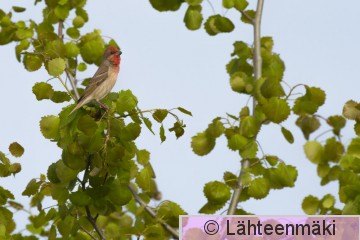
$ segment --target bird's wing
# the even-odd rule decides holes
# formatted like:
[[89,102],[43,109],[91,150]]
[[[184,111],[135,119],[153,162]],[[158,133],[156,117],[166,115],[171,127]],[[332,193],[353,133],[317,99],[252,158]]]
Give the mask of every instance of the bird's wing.
[[85,89],[84,94],[81,98],[81,99],[85,98],[91,94],[98,86],[106,80],[108,76],[108,72],[109,68],[107,65],[103,64],[101,64],[96,72],[88,84]]

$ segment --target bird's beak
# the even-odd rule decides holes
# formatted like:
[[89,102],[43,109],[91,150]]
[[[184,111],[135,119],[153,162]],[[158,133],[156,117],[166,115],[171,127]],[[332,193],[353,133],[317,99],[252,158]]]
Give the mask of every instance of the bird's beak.
[[122,53],[123,52],[119,50],[117,54],[118,55],[120,56]]

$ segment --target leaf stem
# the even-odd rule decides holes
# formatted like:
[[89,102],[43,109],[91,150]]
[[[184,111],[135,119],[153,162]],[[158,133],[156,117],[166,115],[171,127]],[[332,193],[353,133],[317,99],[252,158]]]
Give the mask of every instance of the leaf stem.
[[68,93],[72,99],[76,100],[73,95],[72,95],[70,90],[60,76],[57,77]]

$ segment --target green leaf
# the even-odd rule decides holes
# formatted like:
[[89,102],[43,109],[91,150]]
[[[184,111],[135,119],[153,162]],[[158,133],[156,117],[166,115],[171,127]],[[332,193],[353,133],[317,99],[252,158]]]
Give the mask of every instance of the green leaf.
[[326,96],[324,91],[319,88],[305,86],[306,90],[306,94],[303,96],[296,99],[293,108],[294,113],[299,115],[302,114],[313,114],[317,111],[320,106],[324,104]]
[[60,58],[56,58],[49,61],[47,67],[48,65],[48,73],[53,76],[56,77],[62,74],[64,71],[66,67],[66,64],[64,59]]
[[87,69],[87,65],[84,63],[80,63],[80,65],[79,63],[77,67],[78,71],[82,72],[86,70]]
[[20,13],[20,12],[24,12],[26,9],[26,8],[15,6],[12,7],[14,11]]
[[280,83],[280,81],[276,80],[273,78],[266,78],[266,79],[262,85],[261,86],[260,90],[262,95],[266,98],[277,97],[281,97],[285,95],[284,91]]
[[322,145],[319,142],[315,141],[309,141],[305,143],[304,147],[304,151],[307,158],[312,162],[316,164],[319,164],[323,159],[324,153],[324,149]]
[[270,190],[270,184],[268,179],[262,178],[257,178],[253,180],[250,185],[248,191],[249,196],[250,196],[256,199],[260,199],[265,198],[268,194]]
[[252,58],[252,49],[248,47],[248,44],[242,41],[237,41],[233,43],[234,48],[234,52],[230,55],[233,56],[235,56],[236,55],[241,58],[248,59]]
[[182,215],[186,215],[187,213],[177,204],[173,202],[169,201],[163,201],[159,207],[158,206],[157,217],[159,219],[161,219],[171,226],[177,228],[179,227],[179,216]]
[[176,108],[181,112],[190,116],[192,116],[192,113],[189,111],[181,107]]
[[144,167],[139,173],[136,178],[136,182],[140,188],[144,190],[145,191],[150,192],[151,190],[151,174],[148,168]]
[[134,96],[130,90],[126,90],[126,91],[123,90],[119,92],[119,95],[116,104],[116,109],[119,114],[121,114],[125,112],[131,112],[137,105],[138,101],[136,97]]
[[234,4],[235,0],[222,0],[222,3],[223,7],[229,9],[234,7],[235,3]]
[[242,72],[236,72],[230,76],[230,85],[233,91],[240,93],[250,93],[252,92],[254,88],[253,83],[254,83],[252,78],[246,75],[246,73]]
[[144,166],[148,164],[150,159],[150,152],[149,152],[146,150],[140,150],[136,153],[137,161],[138,163]]
[[68,183],[75,179],[76,178],[78,173],[72,169],[66,166],[63,161],[59,160],[56,164],[56,169],[55,171],[58,178],[62,183]]
[[[216,204],[208,202],[208,203],[205,204],[199,211],[199,213],[208,214],[215,214],[216,212],[217,211],[223,208],[225,204]],[[206,236],[205,234],[204,232],[204,236]],[[204,237],[205,239],[207,238],[205,237]],[[201,237],[200,239],[202,239]],[[190,230],[191,232],[191,229]]]
[[[247,10],[243,12],[253,20],[255,19],[256,12],[253,10]],[[252,24],[252,22],[246,17],[242,14],[241,17],[241,21],[248,24]],[[242,7],[241,5],[239,8],[235,1],[235,8],[239,10],[240,11]],[[244,2],[243,0],[242,2]]]
[[335,197],[329,194],[326,195],[322,198],[321,203],[324,208],[328,209],[333,207],[335,203]]
[[272,38],[273,37],[266,36],[265,37],[261,37],[261,47],[267,50],[268,51],[272,52],[273,46],[274,46],[274,42]]
[[69,15],[70,7],[68,5],[60,6],[62,5],[57,5],[54,10],[54,12],[56,16],[57,17],[61,20],[65,20]]
[[152,115],[154,119],[155,120],[160,123],[162,123],[162,121],[166,118],[168,114],[168,110],[164,109],[157,109]]
[[284,127],[281,127],[281,131],[284,137],[290,144],[294,143],[294,138],[291,132],[292,131],[290,131]]
[[89,205],[89,204],[91,201],[91,197],[84,192],[80,191],[76,191],[78,192],[72,192],[69,197],[70,200],[75,206],[82,207]]
[[59,128],[60,120],[58,117],[50,115],[51,116],[46,116],[41,118],[40,125],[40,130],[45,138],[50,139],[56,139],[59,135]]
[[217,181],[213,181],[205,184],[203,191],[205,196],[208,200],[210,203],[217,204],[224,204],[230,199],[231,195],[230,188],[224,183]]
[[109,187],[111,189],[108,195],[109,198],[111,202],[118,206],[122,206],[125,205],[130,202],[130,201],[133,197],[133,196],[127,185],[128,184],[123,184],[118,181],[114,181]]
[[[282,80],[285,69],[285,67],[284,62],[283,62],[278,54],[270,54],[268,58],[264,58],[263,66],[263,70],[262,74],[263,76],[271,81],[280,83]],[[275,90],[279,92],[276,94],[284,94],[282,89],[281,86],[277,86]]]
[[32,29],[18,29],[15,33],[16,37],[20,40],[25,40],[33,37],[34,33]]
[[202,132],[200,133],[199,133],[195,136],[192,137],[191,146],[194,153],[200,156],[202,156],[206,155],[211,152],[215,145],[215,139],[208,136],[207,136],[206,132]]
[[149,0],[153,8],[159,11],[177,11],[180,7],[183,2],[183,0]]
[[68,94],[67,92],[58,91],[54,91],[53,94],[52,98],[51,96],[51,101],[53,101],[55,103],[59,103],[66,102],[71,100],[71,98]]
[[360,121],[360,104],[352,100],[348,100],[350,101],[346,102],[343,108],[343,115],[348,119],[353,120]]
[[160,130],[160,134],[159,132],[160,136],[161,142],[164,142],[166,139],[165,133],[163,125],[161,125]]
[[268,156],[265,156],[266,161],[272,166],[274,166],[279,162],[279,158],[276,156],[270,155],[266,155]]
[[[231,60],[230,61],[226,66],[226,69],[228,73],[230,76],[235,73],[238,72],[243,72],[247,75],[245,76],[252,76],[253,72],[253,66],[248,63],[246,59],[240,58],[235,58]],[[252,81],[248,81],[253,85],[253,80]]]
[[302,203],[302,208],[305,213],[309,215],[313,215],[317,213],[320,204],[320,200],[318,198],[311,195],[305,197]]
[[29,197],[37,193],[42,182],[40,181],[37,182],[36,179],[32,179],[27,185],[25,189],[22,193],[23,196],[29,196]]
[[75,57],[77,57],[78,54],[79,56],[80,50],[76,44],[72,42],[69,42],[65,44],[66,56],[70,58]]
[[21,61],[21,53],[25,50],[29,48],[30,44],[30,42],[26,39],[22,39],[24,40],[21,40],[19,44],[15,47],[16,57],[19,62]]
[[175,132],[175,136],[178,138],[182,136],[184,133],[184,129],[185,125],[183,125],[183,124],[179,122],[175,122],[172,128],[169,128],[170,133],[171,132]]
[[14,163],[10,165],[9,168],[9,172],[14,175],[20,172],[21,170],[21,165],[18,163]]
[[155,134],[152,129],[152,123],[148,118],[144,117],[142,119],[145,125],[148,129],[150,132],[151,130],[151,133],[155,135]]
[[326,160],[326,161],[337,162],[339,161],[344,152],[344,147],[342,143],[337,141],[336,141],[335,137],[333,137],[328,139],[327,139],[326,143],[324,147],[324,156]]
[[203,0],[185,0],[188,4],[192,6],[196,6],[201,4]]
[[265,114],[269,120],[275,123],[280,123],[285,120],[287,119],[290,114],[290,108],[286,100],[273,97],[269,99],[271,100],[266,101],[263,105],[263,110]]
[[298,174],[296,168],[290,165],[286,165],[285,163],[281,162],[277,165],[277,166],[272,168],[268,168],[265,170],[264,177],[265,177],[269,180],[271,188],[276,189],[281,189],[285,187],[294,187],[296,179]]
[[240,123],[240,134],[248,138],[251,138],[256,136],[260,130],[261,124],[258,120],[258,119],[253,116],[247,116],[242,119]]
[[233,31],[234,27],[235,27],[231,20],[218,14],[219,15],[214,15],[209,17],[205,23],[204,26],[206,31],[209,35],[213,36],[219,33],[227,33]]
[[125,141],[132,141],[136,139],[140,134],[141,132],[141,128],[139,124],[137,123],[130,123],[121,131],[120,136],[120,138]]
[[240,150],[240,156],[244,159],[255,158],[257,154],[258,148],[257,142],[255,140],[251,140],[245,147]]
[[77,16],[73,19],[73,23],[72,21],[74,27],[76,28],[80,28],[83,27],[84,23],[85,25],[85,21],[81,16]]
[[340,134],[340,130],[345,127],[346,123],[346,119],[344,117],[337,115],[332,116],[328,117],[327,122],[332,128],[333,126],[333,132],[335,135],[339,135]]
[[213,119],[212,123],[209,124],[207,130],[206,128],[206,133],[209,138],[217,138],[221,136],[224,133],[225,129],[223,124],[220,120],[219,118],[214,118],[216,119]]
[[23,62],[26,69],[27,70],[30,72],[35,71],[41,68],[42,64],[42,59],[39,55],[27,53],[24,57]]
[[230,172],[226,171],[226,173],[225,171],[223,177],[225,184],[227,184],[229,187],[234,188],[235,188],[236,185],[238,180],[238,177],[234,174]]
[[234,0],[234,5],[235,7],[238,11],[242,11],[246,9],[245,8],[249,5],[248,4],[247,0]]
[[87,42],[80,48],[80,52],[83,59],[86,63],[90,64],[95,63],[100,64],[101,60],[102,60],[102,56],[104,52],[104,45],[105,45],[104,41],[100,38],[101,39],[96,38],[95,40],[91,40]]
[[249,142],[249,140],[245,137],[239,134],[235,134],[231,136],[231,137],[228,141],[228,145],[229,149],[233,150],[234,151],[243,149]]
[[76,8],[76,14],[77,16],[81,16],[84,20],[86,22],[89,20],[87,12],[82,8]]
[[186,12],[183,20],[186,26],[189,30],[196,30],[200,28],[203,20],[203,17],[201,13],[202,7],[199,5],[195,5],[197,6],[189,6]]
[[73,27],[69,27],[71,28],[67,28],[66,33],[67,35],[73,39],[78,39],[80,36],[80,32],[77,28]]
[[93,118],[88,115],[84,115],[80,117],[77,124],[77,128],[84,133],[89,136],[92,136],[95,132],[96,131],[98,126]]
[[20,157],[22,156],[24,152],[24,148],[18,143],[16,142],[14,142],[9,145],[9,150],[11,154],[15,157]]
[[45,99],[50,99],[53,97],[54,91],[51,85],[47,83],[43,82],[39,82],[41,83],[37,83],[33,86],[32,90],[35,95],[37,100],[39,101]]
[[317,130],[320,126],[320,122],[319,121],[316,117],[312,116],[304,115],[305,116],[300,116],[296,121],[296,125],[300,127],[306,140],[308,140],[311,133],[312,133]]

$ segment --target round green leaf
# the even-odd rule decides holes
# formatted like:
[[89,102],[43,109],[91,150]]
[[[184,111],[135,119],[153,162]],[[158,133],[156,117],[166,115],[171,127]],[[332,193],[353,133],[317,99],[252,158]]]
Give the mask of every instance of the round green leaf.
[[58,137],[59,133],[59,128],[60,120],[58,117],[54,116],[50,115],[52,116],[48,116],[42,117],[42,118],[40,122],[40,130],[45,138],[50,139],[55,139]]
[[245,137],[239,134],[235,134],[231,136],[231,137],[228,141],[228,145],[229,149],[234,150],[234,151],[243,149],[249,142],[249,140]]
[[217,138],[221,136],[224,133],[225,129],[223,124],[220,120],[219,118],[215,118],[212,123],[209,124],[207,129],[206,130],[206,134],[211,138]]
[[84,63],[80,63],[80,65],[79,63],[77,67],[78,71],[82,72],[86,70],[87,69],[87,65]]
[[287,119],[290,114],[290,108],[286,100],[274,97],[272,98],[271,98],[263,104],[263,110],[267,118],[271,121],[275,123],[280,123],[283,121]]
[[169,201],[163,201],[157,210],[157,218],[163,220],[171,226],[177,228],[179,227],[179,216],[182,215],[186,215],[187,213],[176,203]]
[[68,183],[76,178],[78,172],[66,166],[63,161],[59,160],[56,164],[56,174],[59,180],[63,183]]
[[83,207],[88,205],[91,201],[91,200],[90,196],[86,194],[87,193],[81,191],[77,191],[70,194],[69,198],[72,203],[76,206]]
[[123,90],[119,92],[118,98],[116,104],[116,109],[118,113],[122,114],[125,112],[131,112],[137,105],[138,101],[137,99],[130,90],[126,90],[126,91]]
[[205,196],[208,200],[210,203],[217,204],[223,204],[227,202],[230,199],[231,195],[230,188],[224,183],[217,181],[213,181],[206,184],[205,185],[203,191]]
[[60,103],[68,101],[72,100],[71,99],[71,98],[67,92],[58,91],[54,91],[52,98],[51,96],[51,101],[53,101],[55,103]]
[[204,26],[206,31],[209,35],[213,36],[217,34],[222,32],[224,33],[233,31],[234,27],[235,27],[231,20],[218,14],[219,15],[214,15],[209,17],[205,23]]
[[35,95],[37,100],[39,101],[45,99],[50,99],[53,97],[54,91],[51,85],[47,83],[43,82],[39,82],[41,83],[37,83],[33,86],[32,90]]
[[168,114],[168,110],[164,109],[157,109],[152,115],[154,119],[155,120],[160,123],[165,119]]
[[9,145],[9,150],[11,154],[15,157],[20,157],[22,156],[24,152],[24,148],[18,143],[16,142],[14,142]]
[[234,0],[234,3],[235,7],[238,11],[242,11],[246,9],[245,8],[249,5],[248,4],[247,0]]
[[313,215],[317,213],[319,206],[320,202],[318,198],[311,195],[310,195],[306,197],[305,197],[302,203],[302,208],[305,213],[309,215]]
[[80,117],[77,124],[77,128],[84,133],[89,136],[93,135],[97,129],[98,126],[93,118],[88,115],[84,115]]
[[360,119],[360,104],[352,100],[348,100],[350,101],[346,102],[343,108],[343,114],[346,118],[351,120],[355,120],[359,121]]
[[150,2],[153,8],[159,11],[177,11],[180,7],[183,2],[183,0],[150,0]]
[[74,27],[70,27],[72,28],[68,28],[66,31],[66,34],[73,39],[78,39],[80,37],[80,33],[78,29]]
[[56,77],[62,74],[64,71],[66,67],[66,63],[64,59],[60,58],[56,58],[49,61],[47,67],[48,65],[48,73],[53,76]]
[[65,46],[66,56],[70,58],[75,57],[80,53],[80,50],[77,45],[73,42],[69,42],[65,44]]
[[76,28],[80,28],[85,24],[85,20],[80,16],[76,16],[73,20],[73,26]]
[[250,196],[256,199],[260,199],[265,198],[268,194],[270,190],[270,184],[268,179],[262,178],[257,178],[252,181],[251,182],[248,191],[249,196]]
[[196,6],[201,4],[203,0],[185,0],[188,4],[192,6]]
[[122,184],[117,181],[115,182],[108,187],[110,187],[110,191],[108,195],[109,198],[111,202],[118,206],[122,206],[127,204],[128,203],[129,203],[133,196],[127,185],[128,184]]
[[242,119],[240,123],[240,134],[244,136],[244,137],[251,138],[256,136],[260,130],[261,124],[254,116],[247,116]]
[[322,161],[324,153],[324,149],[322,145],[319,142],[315,141],[309,141],[305,143],[304,148],[305,154],[308,159],[312,162],[316,164],[320,163]]
[[14,11],[20,13],[20,12],[24,12],[26,9],[26,8],[15,6],[12,7]]
[[196,30],[200,28],[203,20],[203,17],[201,13],[202,8],[200,5],[194,6],[189,6],[185,14],[184,18],[184,22],[186,26],[189,30]]
[[25,54],[23,61],[24,64],[26,69],[31,72],[40,69],[42,65],[42,58],[38,55],[34,54],[30,54],[29,53]]
[[207,136],[206,132],[202,132],[200,133],[199,133],[195,136],[192,137],[191,146],[194,153],[200,156],[202,156],[206,155],[211,152],[215,145],[215,139],[208,136]]
[[54,10],[54,12],[57,18],[62,19],[60,20],[65,20],[69,15],[70,7],[68,5],[60,6],[62,5],[57,5]]
[[235,3],[234,4],[235,0],[222,0],[222,3],[223,7],[229,9],[234,7]]

